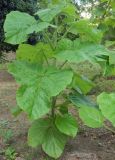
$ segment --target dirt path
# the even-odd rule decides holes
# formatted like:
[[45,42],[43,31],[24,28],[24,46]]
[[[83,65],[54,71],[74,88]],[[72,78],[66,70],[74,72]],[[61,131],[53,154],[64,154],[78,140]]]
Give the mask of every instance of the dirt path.
[[[13,131],[14,135],[10,142],[10,145],[13,146],[20,157],[23,157],[24,160],[44,160],[43,157],[44,156],[40,149],[36,149],[34,150],[28,147],[26,138],[27,136],[27,132],[29,124],[29,122],[28,122],[25,114],[20,115],[18,118],[14,118],[11,114],[11,108],[15,106],[16,106],[16,104],[15,95],[17,86],[13,78],[5,71],[1,71],[0,74],[0,121],[7,121],[9,125],[8,125]],[[114,135],[106,130],[102,129],[90,129],[86,127],[82,126],[82,130],[76,138],[68,142],[62,159],[61,157],[60,160],[115,160],[115,135]],[[0,144],[0,152],[5,146],[5,145],[1,143]],[[0,160],[2,160],[1,158],[0,156]]]

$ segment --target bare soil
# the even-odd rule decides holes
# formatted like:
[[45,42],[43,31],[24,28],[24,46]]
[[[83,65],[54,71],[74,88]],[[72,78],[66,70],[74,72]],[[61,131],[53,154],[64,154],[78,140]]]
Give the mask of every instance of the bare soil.
[[[29,121],[28,123],[27,117],[25,114],[21,114],[20,116],[16,118],[12,116],[11,111],[11,110],[16,104],[15,94],[16,92],[17,86],[13,78],[5,71],[0,71],[0,122],[3,121],[7,121],[8,123],[8,128],[6,129],[12,129],[14,135],[13,136],[8,143],[11,146],[13,146],[18,154],[19,159],[18,157],[17,159],[24,160],[45,160],[47,159],[44,159],[44,155],[40,148],[35,149],[31,149],[27,144],[27,133],[30,123]],[[65,148],[65,149],[64,153],[60,159],[61,160],[115,160],[115,135],[114,135],[110,132],[102,128],[103,129],[91,129],[81,125],[81,129],[78,135],[75,139],[71,140],[69,140]],[[4,154],[1,154],[7,146],[7,144],[3,142],[3,137],[0,137],[0,160],[5,159]]]

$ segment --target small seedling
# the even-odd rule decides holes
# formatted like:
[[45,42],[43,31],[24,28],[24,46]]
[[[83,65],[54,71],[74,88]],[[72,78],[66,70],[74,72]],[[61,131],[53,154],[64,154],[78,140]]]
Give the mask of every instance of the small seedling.
[[9,128],[9,122],[7,121],[0,121],[0,135],[2,138],[4,143],[8,143],[11,138],[13,137],[13,133],[12,129]]
[[5,156],[7,160],[16,160],[17,153],[16,153],[14,148],[10,147],[8,147],[5,151]]

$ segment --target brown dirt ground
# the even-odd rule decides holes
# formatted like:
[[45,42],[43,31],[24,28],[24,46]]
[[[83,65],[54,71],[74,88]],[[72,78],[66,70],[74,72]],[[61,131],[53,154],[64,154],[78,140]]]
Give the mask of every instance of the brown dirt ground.
[[[16,106],[16,104],[15,95],[17,86],[13,78],[5,71],[0,71],[0,121],[2,121],[6,120],[9,122],[9,126],[13,131],[14,135],[12,139],[10,140],[9,144],[14,147],[19,157],[23,157],[24,159],[25,160],[45,160],[47,159],[43,159],[44,155],[41,150],[42,149],[31,149],[27,144],[27,138],[26,140],[29,123],[25,114],[21,114],[18,118],[14,118],[11,113],[10,111],[12,107]],[[64,158],[69,154],[77,152],[75,151],[82,153],[95,153],[97,156],[99,160],[115,160],[115,135],[104,129],[91,129],[84,126],[82,126],[82,128],[80,132],[76,138],[72,140],[69,141],[65,148],[65,150],[64,154],[60,160],[66,160],[69,158]],[[0,151],[2,151],[6,146],[6,144],[2,143],[2,136],[0,139]],[[0,155],[0,160],[1,160],[5,157],[1,155]],[[82,159],[76,158],[73,159],[76,160],[80,160]],[[68,160],[73,160],[72,158]],[[94,160],[93,158],[89,160]]]

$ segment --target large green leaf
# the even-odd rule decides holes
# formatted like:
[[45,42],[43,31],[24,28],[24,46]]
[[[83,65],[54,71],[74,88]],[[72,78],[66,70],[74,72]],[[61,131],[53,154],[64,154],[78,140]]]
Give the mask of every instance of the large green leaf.
[[77,123],[75,118],[71,115],[70,114],[67,114],[63,115],[57,115],[56,117],[56,121],[55,122],[56,126],[59,130],[61,132],[69,136],[75,137],[77,133],[78,129]]
[[[104,55],[108,55],[109,53],[109,52],[105,47],[101,45],[88,42],[80,42],[79,38],[78,40],[73,41],[73,45],[66,49],[65,49],[66,44],[67,46],[67,40],[62,40],[58,43],[60,47],[60,44],[61,43],[61,45],[63,41],[64,47],[64,48],[60,49],[59,51],[58,47],[59,48],[58,46],[57,49],[57,54],[55,56],[58,60],[63,61],[67,61],[77,63],[82,62],[86,60],[91,61],[91,62],[94,61],[95,57],[103,54]],[[65,41],[65,44],[64,42]],[[70,42],[69,43],[70,45]]]
[[102,113],[105,117],[106,118],[115,126],[115,93],[111,93],[109,94],[104,92],[102,93],[97,97],[97,101],[99,105],[99,107]]
[[45,59],[50,57],[52,57],[53,53],[52,49],[51,49],[50,45],[46,44],[40,42],[33,46],[28,44],[21,44],[18,49],[16,53],[16,58],[19,60],[24,60],[28,61],[32,63],[36,63],[41,62]]
[[4,26],[5,35],[6,39],[5,41],[12,44],[19,44],[26,41],[28,36],[28,34],[35,32],[33,31],[37,32],[42,31],[50,25],[49,23],[45,22],[39,22],[34,19],[35,18],[26,13],[24,13],[17,11],[13,11],[9,13],[6,18]]
[[56,127],[54,125],[52,119],[44,118],[45,119],[40,119],[35,121],[30,128],[28,134],[28,144],[33,147],[38,147],[36,146],[42,145],[42,147],[45,152],[46,153],[50,156],[54,158],[58,158],[62,153],[64,149],[65,144],[67,139],[67,136],[58,131]]
[[94,128],[99,128],[103,126],[103,121],[104,119],[102,113],[101,115],[101,111],[95,108],[87,107],[81,107],[79,110],[79,115],[81,119],[84,123],[86,125],[89,127]]
[[55,96],[65,89],[67,85],[69,85],[71,83],[73,75],[72,71],[68,70],[62,70],[50,67],[43,67],[39,65],[33,64],[27,63],[29,62],[19,61],[15,61],[9,65],[9,71],[12,75],[13,74],[17,81],[18,82],[23,85],[27,85],[29,86],[33,85],[33,86],[37,85],[36,89],[37,88],[40,87],[47,91],[50,96]]
[[64,147],[66,143],[67,139],[66,135],[62,134],[64,133],[59,132],[55,126],[51,126],[53,127],[49,127],[49,129],[48,129],[44,139],[44,144],[43,142],[42,147],[45,153],[46,153],[51,157],[55,158],[55,159],[59,157],[60,157],[60,156],[62,153],[64,149]]
[[35,119],[39,118],[45,114],[50,110],[50,98],[57,95],[66,88],[67,85],[71,83],[73,74],[71,71],[67,70],[60,70],[48,67],[47,68],[33,64],[32,64],[25,62],[16,61],[9,65],[9,72],[13,74],[17,81],[19,83],[23,85],[18,91],[17,94],[17,102],[21,109],[22,109],[27,112],[30,116],[31,118]]
[[84,39],[89,40],[93,42],[100,42],[102,38],[102,32],[99,30],[93,27],[95,26],[91,25],[89,21],[84,19],[82,19],[78,21],[73,23],[69,29],[69,33],[70,32],[74,34],[78,34],[76,35],[81,34],[81,37],[82,35]]
[[40,145],[44,142],[45,135],[47,132],[47,131],[51,124],[51,120],[49,119],[40,119],[38,120],[37,120],[34,122],[33,123],[29,130],[28,135],[28,144],[33,147],[36,147]]

